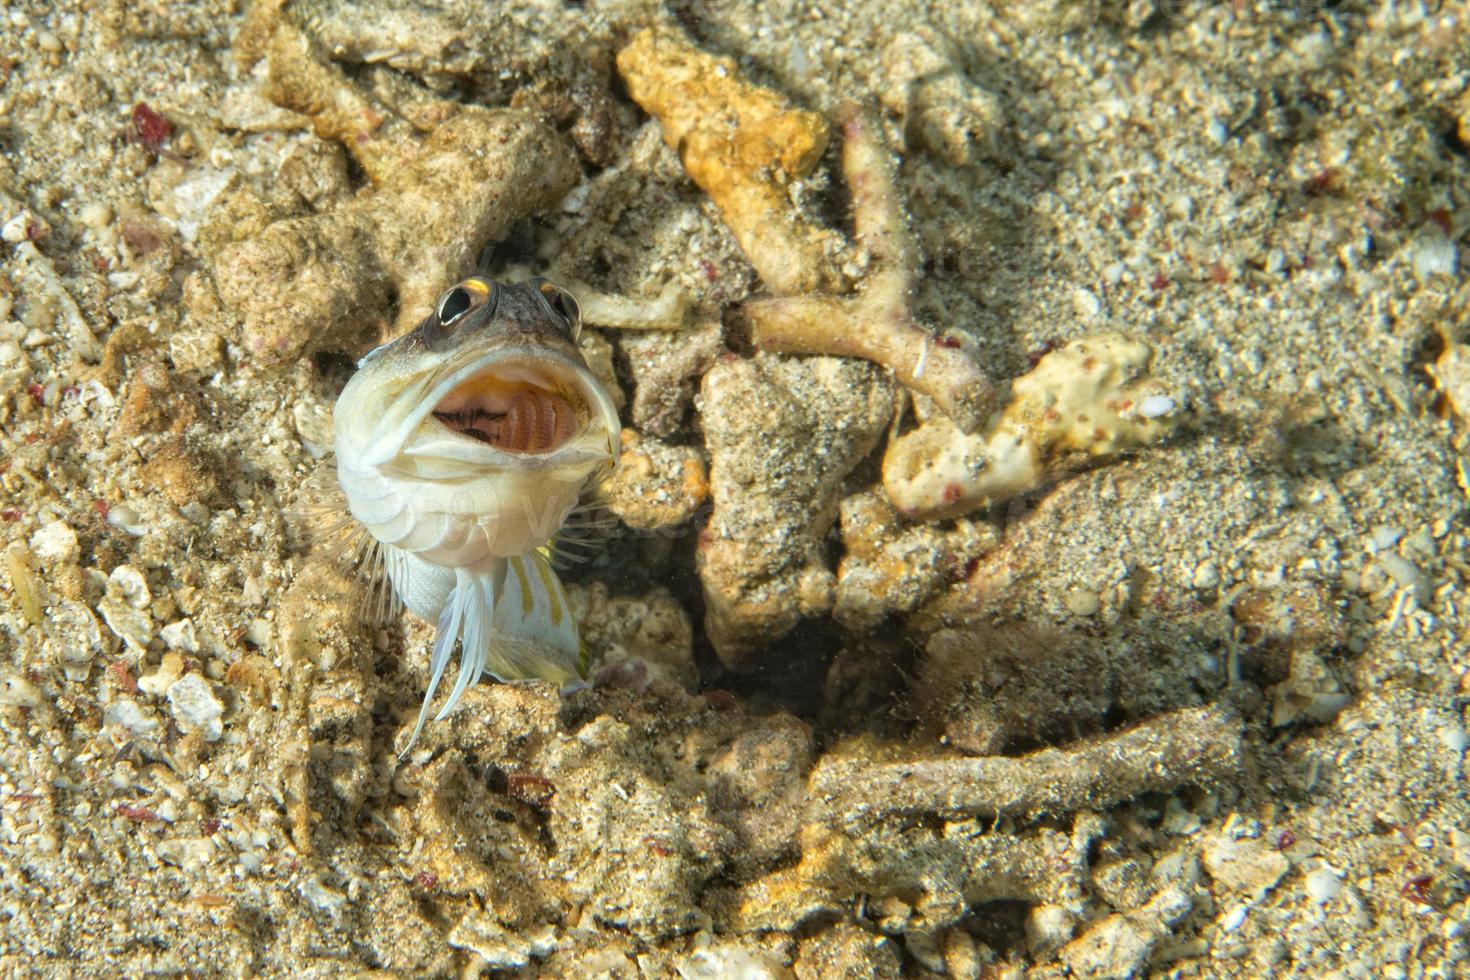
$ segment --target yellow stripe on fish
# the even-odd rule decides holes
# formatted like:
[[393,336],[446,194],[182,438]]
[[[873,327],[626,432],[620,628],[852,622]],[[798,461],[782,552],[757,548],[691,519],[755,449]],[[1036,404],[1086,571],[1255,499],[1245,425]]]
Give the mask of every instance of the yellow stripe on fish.
[[521,599],[522,611],[523,616],[528,616],[532,613],[534,601],[527,576],[523,566],[523,560],[519,558],[511,559],[511,567],[517,578],[522,595]]
[[538,552],[534,557],[539,560],[535,561],[535,566],[542,584],[546,592],[550,607],[550,618],[553,626],[560,625],[563,616],[562,603],[558,596],[561,591],[559,581],[544,558]]

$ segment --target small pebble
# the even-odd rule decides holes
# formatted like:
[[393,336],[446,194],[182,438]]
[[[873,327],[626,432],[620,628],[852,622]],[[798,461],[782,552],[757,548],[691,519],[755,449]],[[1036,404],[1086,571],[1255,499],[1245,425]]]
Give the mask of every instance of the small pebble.
[[63,521],[58,520],[45,524],[32,535],[30,545],[33,555],[43,561],[65,564],[75,563],[80,551],[78,539],[74,530]]
[[1405,530],[1400,527],[1381,526],[1374,529],[1371,536],[1369,550],[1373,552],[1381,552],[1395,547],[1405,534]]
[[150,605],[152,596],[145,577],[137,568],[127,565],[118,565],[108,578],[108,593],[124,601],[133,608],[141,610]]
[[133,505],[123,502],[112,505],[109,510],[107,519],[108,523],[135,537],[142,536],[147,530],[147,526],[142,517]]
[[1073,298],[1073,305],[1076,313],[1081,319],[1090,320],[1097,318],[1102,311],[1102,303],[1096,294],[1090,290],[1083,288],[1079,288],[1074,291]]
[[197,730],[201,731],[207,741],[217,741],[223,734],[222,714],[224,709],[209,683],[199,673],[190,673],[171,684],[166,692],[172,712],[182,731],[188,733]]
[[114,212],[109,204],[102,202],[89,202],[81,208],[78,216],[81,222],[91,230],[100,232],[113,222]]
[[1331,902],[1340,894],[1342,887],[1341,875],[1329,868],[1324,867],[1307,874],[1304,883],[1308,895],[1315,903],[1324,904]]
[[1470,738],[1464,728],[1459,726],[1446,726],[1439,729],[1437,733],[1440,740],[1447,750],[1455,754],[1462,754],[1470,743]]
[[313,907],[320,911],[334,916],[340,913],[347,900],[345,896],[324,886],[314,878],[308,878],[300,887],[301,894]]
[[24,707],[33,707],[41,702],[41,692],[35,685],[25,678],[18,675],[10,675],[0,685],[0,704]]
[[[145,609],[136,608],[124,598],[110,594],[95,607],[111,631],[126,643],[129,649],[145,655],[154,635],[154,625],[150,613]],[[110,586],[109,593],[114,591]]]
[[195,629],[191,619],[186,618],[165,626],[160,630],[159,635],[170,650],[179,650],[190,653],[197,653],[199,648]]
[[27,209],[7,220],[0,228],[0,238],[9,243],[43,240],[49,233],[49,226],[41,219]]
[[133,699],[121,698],[108,705],[104,712],[103,718],[104,724],[117,725],[136,735],[148,735],[157,731],[161,724],[156,718],[144,713],[142,709]]
[[1220,930],[1227,933],[1232,932],[1244,923],[1250,908],[1243,903],[1235,906],[1224,914],[1219,921]]
[[1165,395],[1152,395],[1144,399],[1138,406],[1138,411],[1141,416],[1149,419],[1162,417],[1174,411],[1176,404],[1173,399]]
[[1167,833],[1179,836],[1186,836],[1197,832],[1201,826],[1201,821],[1198,815],[1187,809],[1177,797],[1171,797],[1167,802],[1161,826]]
[[1066,605],[1070,612],[1078,616],[1093,616],[1100,607],[1100,599],[1096,592],[1085,589],[1076,589],[1067,594],[1065,601]]
[[1051,904],[1042,904],[1034,907],[1026,919],[1025,929],[1028,948],[1034,953],[1043,953],[1056,948],[1070,940],[1076,927],[1077,917],[1062,906]]
[[1419,280],[1426,280],[1436,275],[1455,276],[1458,264],[1458,248],[1437,224],[1428,223],[1410,245],[1413,269]]
[[1379,554],[1378,561],[1399,586],[1411,591],[1420,606],[1427,606],[1432,599],[1433,591],[1429,579],[1418,566],[1409,560],[1395,553]]
[[183,659],[177,653],[171,653],[164,656],[158,668],[139,677],[137,681],[138,688],[144,693],[154,697],[161,696],[177,681],[183,676]]
[[1220,581],[1219,570],[1213,561],[1206,560],[1198,565],[1194,571],[1192,583],[1195,588],[1207,589],[1216,587]]

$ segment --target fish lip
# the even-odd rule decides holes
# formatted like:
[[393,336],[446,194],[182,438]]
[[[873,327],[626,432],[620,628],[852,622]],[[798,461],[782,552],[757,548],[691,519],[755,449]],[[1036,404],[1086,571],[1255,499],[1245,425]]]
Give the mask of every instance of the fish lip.
[[[565,371],[574,381],[595,415],[600,415],[609,433],[609,450],[613,461],[617,458],[621,425],[616,409],[605,387],[579,358],[544,346],[524,344],[497,348],[462,361],[456,358],[426,381],[419,383],[418,406],[385,432],[375,432],[371,442],[372,448],[361,458],[364,465],[378,467],[387,465],[404,452],[404,446],[427,416],[461,383],[499,364],[518,361],[544,368],[548,367]],[[515,463],[521,465],[555,456],[560,449],[546,454],[507,453],[488,445],[481,445],[488,463]],[[409,397],[408,391],[398,397]]]

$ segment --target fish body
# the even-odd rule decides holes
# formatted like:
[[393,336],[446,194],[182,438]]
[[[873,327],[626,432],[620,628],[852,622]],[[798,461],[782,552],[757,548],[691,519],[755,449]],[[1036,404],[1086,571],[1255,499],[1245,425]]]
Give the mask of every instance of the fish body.
[[462,649],[458,679],[438,718],[442,718],[482,672],[503,680],[542,678],[566,684],[579,680],[583,667],[577,623],[545,551],[593,479],[617,459],[619,422],[612,400],[577,350],[580,316],[572,295],[542,278],[507,286],[476,276],[448,290],[417,328],[365,356],[334,407],[336,470],[351,516],[360,524],[396,598],[415,615],[439,624],[431,657],[431,682],[409,746],[416,740],[456,644]]

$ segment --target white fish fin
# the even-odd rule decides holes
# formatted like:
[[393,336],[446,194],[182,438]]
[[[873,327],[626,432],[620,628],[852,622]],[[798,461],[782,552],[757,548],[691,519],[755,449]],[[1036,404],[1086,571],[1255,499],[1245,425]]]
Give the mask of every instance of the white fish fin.
[[376,626],[385,625],[398,619],[404,607],[400,597],[393,585],[393,580],[389,572],[390,565],[402,559],[402,553],[374,539],[363,529],[364,538],[355,561],[349,569],[365,591],[358,612],[363,621]]
[[315,544],[331,534],[335,527],[351,519],[346,497],[336,478],[334,459],[328,456],[305,480],[295,502],[286,512],[287,519]]
[[618,519],[610,510],[601,496],[594,493],[586,497],[569,512],[560,529],[546,547],[552,567],[563,569],[575,564],[591,560],[613,535],[618,525]]
[[412,734],[400,757],[406,756],[415,743],[426,721],[431,702],[444,673],[463,626],[464,618],[464,604],[460,598],[470,592],[466,584],[472,577],[464,571],[459,571],[455,588],[440,615],[430,660],[431,678]]
[[[394,583],[401,580],[402,574],[399,568],[407,558],[405,553],[388,545],[375,542],[377,546],[368,599],[365,604],[368,614],[365,618],[373,625],[384,625],[398,619],[404,610],[404,603]],[[361,573],[366,574],[366,566]]]
[[476,681],[484,671],[494,630],[493,615],[496,597],[501,593],[506,572],[504,560],[497,560],[490,573],[468,574],[456,585],[455,596],[464,595],[463,639],[459,674],[455,686],[446,702],[435,717],[436,721],[441,720],[453,709],[470,683]]

